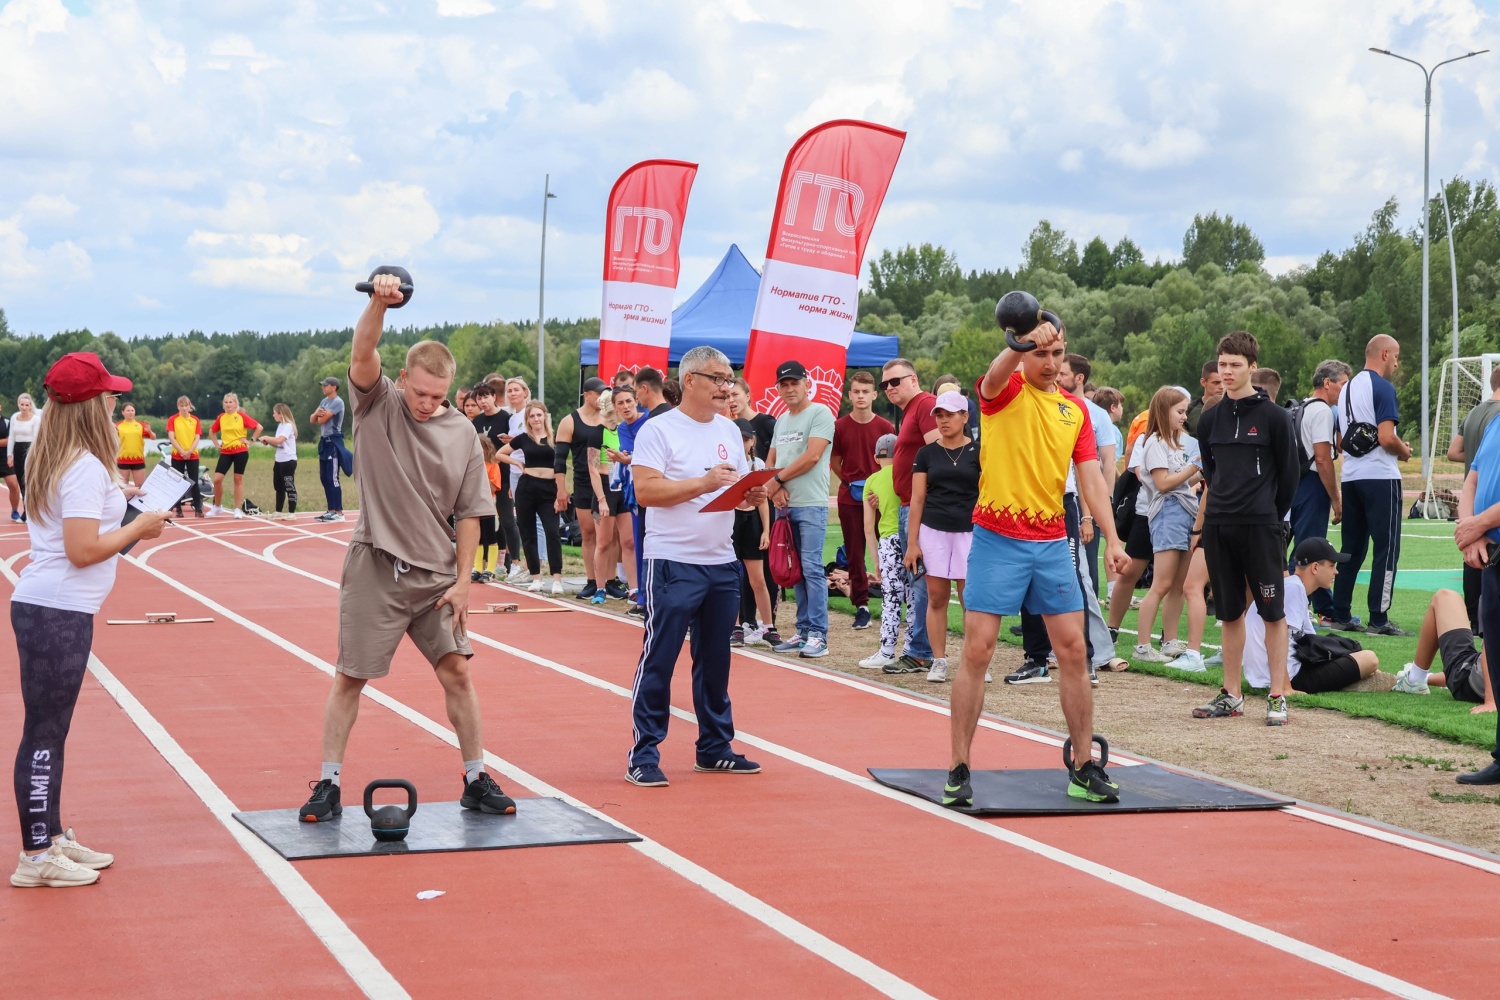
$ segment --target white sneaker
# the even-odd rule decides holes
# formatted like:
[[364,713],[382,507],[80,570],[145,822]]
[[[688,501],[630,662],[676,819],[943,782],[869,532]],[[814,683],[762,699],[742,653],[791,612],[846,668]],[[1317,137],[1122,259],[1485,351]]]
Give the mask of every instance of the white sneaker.
[[819,636],[810,636],[799,650],[799,655],[804,658],[819,658],[828,655],[829,650],[826,640]]
[[564,596],[565,591],[561,582],[555,581],[551,584],[550,596],[559,597]]
[[992,683],[992,677],[991,672],[987,669],[984,679],[986,683]]
[[940,683],[948,681],[948,662],[947,658],[935,658],[929,671],[926,676],[927,682]]
[[63,854],[81,867],[93,870],[100,870],[110,867],[115,860],[113,855],[94,851],[82,845],[75,839],[73,830],[70,826],[65,832],[63,841],[57,843]]
[[530,583],[530,585],[525,589],[530,592],[540,593],[544,591],[546,586],[545,581],[537,579]]
[[239,508],[232,509],[232,517],[238,519],[247,517],[243,510]]
[[1185,649],[1175,658],[1166,664],[1170,668],[1188,672],[1204,672],[1206,668],[1201,652],[1189,649]]
[[532,581],[531,574],[522,566],[516,563],[506,577],[504,582],[508,584],[517,585],[526,584]]
[[54,843],[40,861],[34,861],[24,852],[20,853],[18,865],[10,880],[13,887],[70,887],[88,885],[97,882],[100,876],[97,871],[82,867],[62,852],[60,845]]
[[1147,643],[1134,645],[1133,659],[1144,662],[1167,663],[1171,658]]
[[1430,691],[1426,673],[1422,671],[1412,662],[1407,662],[1398,674],[1395,684],[1392,689],[1396,693],[1416,695],[1429,695]]
[[1163,642],[1159,650],[1170,659],[1179,656],[1188,649],[1187,641],[1179,639]]
[[895,655],[877,651],[876,653],[859,661],[859,667],[877,670],[896,663],[899,658]]
[[760,627],[748,626],[743,630],[743,645],[748,646],[763,645],[765,644],[763,639],[764,629]]
[[223,508],[216,505],[211,505],[207,507],[204,517],[211,518],[222,516],[224,512]]

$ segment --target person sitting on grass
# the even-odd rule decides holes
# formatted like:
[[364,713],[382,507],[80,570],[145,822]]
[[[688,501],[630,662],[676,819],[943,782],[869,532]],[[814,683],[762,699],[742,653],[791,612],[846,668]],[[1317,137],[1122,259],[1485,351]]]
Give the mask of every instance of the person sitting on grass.
[[[1427,695],[1431,684],[1445,687],[1455,700],[1474,703],[1471,714],[1496,712],[1496,705],[1493,690],[1487,682],[1487,663],[1484,653],[1475,649],[1474,634],[1469,627],[1467,608],[1462,595],[1450,589],[1441,589],[1433,594],[1420,628],[1414,661],[1406,664],[1398,675],[1393,691],[1404,694]],[[1440,656],[1443,670],[1431,672],[1434,656]]]
[[[1374,651],[1362,649],[1315,664],[1304,662],[1298,655],[1297,637],[1317,632],[1310,613],[1308,594],[1319,588],[1329,587],[1339,572],[1338,566],[1349,561],[1348,554],[1339,552],[1325,538],[1305,539],[1294,552],[1295,571],[1286,577],[1283,590],[1288,639],[1287,669],[1291,687],[1298,692],[1312,694],[1343,690],[1374,674],[1378,668],[1378,658]],[[1267,689],[1271,682],[1266,642],[1266,626],[1255,603],[1251,603],[1245,614],[1244,678],[1252,688]]]

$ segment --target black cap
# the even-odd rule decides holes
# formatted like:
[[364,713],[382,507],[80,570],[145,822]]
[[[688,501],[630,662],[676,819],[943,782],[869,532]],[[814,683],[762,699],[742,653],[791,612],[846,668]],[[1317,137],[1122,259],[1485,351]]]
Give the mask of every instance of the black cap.
[[1331,561],[1337,563],[1347,563],[1351,558],[1349,554],[1343,553],[1333,547],[1326,538],[1317,537],[1306,539],[1298,545],[1294,551],[1294,562],[1300,566],[1323,561]]
[[749,439],[755,437],[756,432],[754,426],[748,419],[740,418],[736,418],[735,422],[741,431],[742,439]]
[[341,384],[338,378],[330,376],[322,380],[319,384],[322,386],[332,386],[337,387]]
[[783,362],[776,370],[776,381],[779,382],[786,379],[805,379],[808,374],[803,364],[795,360],[789,360]]
[[603,392],[609,388],[609,384],[597,377],[591,377],[583,382],[583,392]]

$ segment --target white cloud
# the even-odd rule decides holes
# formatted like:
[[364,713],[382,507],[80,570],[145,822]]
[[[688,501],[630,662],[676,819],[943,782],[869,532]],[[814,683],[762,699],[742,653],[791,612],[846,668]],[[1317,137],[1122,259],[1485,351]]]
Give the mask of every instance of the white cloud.
[[55,289],[87,281],[92,277],[92,261],[88,252],[72,241],[60,241],[43,249],[33,247],[27,233],[22,230],[17,217],[0,218],[0,290],[10,295],[23,291],[35,292],[38,288]]
[[28,44],[33,42],[38,34],[65,32],[69,15],[61,0],[11,0],[0,12],[0,29],[17,26],[25,29]]
[[496,6],[488,0],[437,0],[437,12],[440,17],[475,17],[496,12]]

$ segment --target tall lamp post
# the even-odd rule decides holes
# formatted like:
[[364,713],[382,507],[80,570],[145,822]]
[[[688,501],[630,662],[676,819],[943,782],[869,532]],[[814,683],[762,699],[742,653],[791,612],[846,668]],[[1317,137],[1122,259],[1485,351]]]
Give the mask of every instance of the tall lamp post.
[[544,182],[544,190],[539,281],[538,355],[537,381],[538,379],[537,398],[545,403],[545,324],[544,320],[545,306],[545,253],[548,201],[557,197],[550,190],[550,174],[546,174]]
[[1422,354],[1422,374],[1421,395],[1422,417],[1420,442],[1422,455],[1422,474],[1425,480],[1430,479],[1432,459],[1429,437],[1429,382],[1428,378],[1429,358],[1429,209],[1430,131],[1432,88],[1432,77],[1438,67],[1482,54],[1490,50],[1471,51],[1463,55],[1439,62],[1429,70],[1420,62],[1384,49],[1371,46],[1369,51],[1407,62],[1417,67],[1423,72],[1425,81],[1424,166],[1424,190],[1422,208],[1423,257],[1422,266],[1422,328],[1421,332]]
[[1452,402],[1451,433],[1457,434],[1459,417],[1457,386],[1457,362],[1460,354],[1459,333],[1459,314],[1455,240],[1453,223],[1444,185],[1440,183],[1440,195],[1445,217],[1450,263],[1452,317],[1452,356],[1454,363],[1454,371],[1449,377],[1451,384],[1450,395]]

